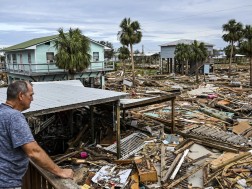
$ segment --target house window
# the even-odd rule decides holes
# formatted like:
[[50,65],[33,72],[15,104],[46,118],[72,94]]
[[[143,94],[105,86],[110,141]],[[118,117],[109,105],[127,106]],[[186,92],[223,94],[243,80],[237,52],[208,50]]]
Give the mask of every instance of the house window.
[[9,54],[7,54],[7,63],[11,63],[11,55]]
[[93,52],[93,61],[99,61],[99,52]]
[[32,53],[28,52],[28,62],[30,65],[31,61],[31,54]]
[[16,64],[17,63],[17,59],[16,54],[12,54],[12,58],[13,64]]
[[53,63],[54,61],[54,52],[47,52],[46,55],[47,59],[47,63]]

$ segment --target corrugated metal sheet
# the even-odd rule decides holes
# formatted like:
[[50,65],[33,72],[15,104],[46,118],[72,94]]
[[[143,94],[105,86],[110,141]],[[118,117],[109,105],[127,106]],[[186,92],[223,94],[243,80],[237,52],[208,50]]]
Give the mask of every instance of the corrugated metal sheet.
[[[61,111],[64,110],[76,108],[85,106],[98,104],[115,101],[126,96],[128,94],[126,93],[117,92],[111,91],[84,87],[79,80],[71,80],[67,81],[42,82],[33,82],[34,96],[34,100],[31,104],[31,107],[27,110],[22,113],[27,114],[43,114]],[[0,88],[0,102],[5,102],[6,98],[6,88]]]

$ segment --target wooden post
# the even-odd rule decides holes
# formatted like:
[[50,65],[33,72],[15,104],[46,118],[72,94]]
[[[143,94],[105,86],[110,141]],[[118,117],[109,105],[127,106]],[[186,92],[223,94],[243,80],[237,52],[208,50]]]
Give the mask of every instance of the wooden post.
[[116,104],[116,123],[117,137],[116,135],[117,141],[117,159],[120,159],[121,155],[120,139],[120,101],[117,101]]
[[104,75],[101,75],[100,78],[101,89],[103,89],[104,91],[105,87],[105,79]]
[[71,137],[73,136],[73,110],[69,110],[68,119],[68,125],[70,129]]
[[95,133],[94,124],[94,106],[91,105],[90,108],[90,121],[91,131],[91,135],[92,143],[96,142],[95,141],[95,135],[94,131]]
[[171,118],[172,118],[171,122],[172,124],[171,129],[171,133],[174,133],[175,123],[175,99],[174,97],[171,101],[171,106],[172,110],[171,114],[172,112]]

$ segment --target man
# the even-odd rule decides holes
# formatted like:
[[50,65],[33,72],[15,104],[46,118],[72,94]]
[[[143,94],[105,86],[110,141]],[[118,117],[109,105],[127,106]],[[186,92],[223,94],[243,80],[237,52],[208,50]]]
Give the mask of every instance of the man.
[[54,163],[51,159],[46,153],[37,143],[34,139],[27,122],[25,118],[21,112],[29,108],[34,95],[32,86],[29,82],[25,81],[16,81],[8,86],[7,91],[7,98],[6,103],[0,104],[0,188],[21,188],[22,183],[22,179],[28,167],[29,158],[38,165],[48,171],[62,178],[73,178],[73,173],[72,169],[62,169]]

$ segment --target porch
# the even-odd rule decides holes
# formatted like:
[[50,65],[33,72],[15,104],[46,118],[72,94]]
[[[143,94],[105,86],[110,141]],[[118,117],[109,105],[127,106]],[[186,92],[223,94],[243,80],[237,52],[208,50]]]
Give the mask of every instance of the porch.
[[[66,73],[67,71],[63,69],[59,69],[56,65],[55,63],[42,63],[38,64],[34,63],[29,64],[11,63],[1,63],[0,66],[0,72],[4,72],[3,71],[13,74],[24,75],[29,76],[46,75],[50,75],[59,73]],[[97,62],[91,62],[90,66],[84,71],[83,72],[105,71],[110,71],[114,70],[115,66],[114,67],[114,62],[108,62],[101,61]]]

